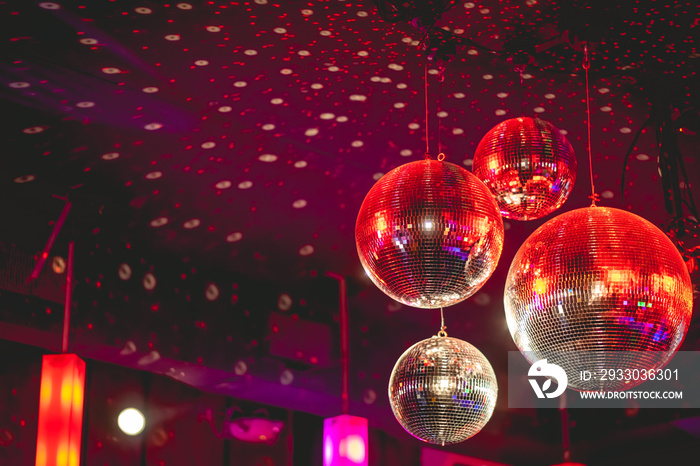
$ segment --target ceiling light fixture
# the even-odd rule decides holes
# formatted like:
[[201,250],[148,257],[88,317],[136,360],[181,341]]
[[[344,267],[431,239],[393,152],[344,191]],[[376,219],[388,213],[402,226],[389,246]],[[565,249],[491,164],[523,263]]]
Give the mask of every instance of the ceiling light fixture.
[[125,408],[118,416],[117,423],[120,429],[126,434],[132,436],[138,435],[144,430],[146,423],[145,417],[141,411],[135,408]]

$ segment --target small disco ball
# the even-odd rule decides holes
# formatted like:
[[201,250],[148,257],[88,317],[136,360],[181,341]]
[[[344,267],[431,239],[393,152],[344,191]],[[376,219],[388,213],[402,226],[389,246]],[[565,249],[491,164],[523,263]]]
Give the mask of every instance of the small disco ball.
[[498,385],[492,366],[482,353],[472,345],[459,339],[447,337],[445,332],[424,340],[407,349],[394,366],[389,383],[388,391],[391,408],[397,420],[407,432],[419,439],[429,443],[443,445],[461,442],[477,434],[489,420],[495,408],[498,392]]
[[481,140],[476,150],[473,161],[473,173],[487,185],[497,200],[501,213],[504,217],[519,220],[531,220],[543,217],[558,209],[567,199],[576,181],[577,161],[572,146],[560,131],[550,123],[538,118],[520,117],[507,120],[495,126]]
[[503,223],[494,199],[484,184],[468,171],[451,163],[435,160],[423,160],[402,165],[387,173],[371,188],[362,205],[356,222],[355,239],[360,260],[367,274],[377,287],[392,298],[409,306],[432,309],[456,304],[474,294],[493,273],[501,254],[504,236]]
[[[523,243],[512,262],[506,281],[504,300],[507,325],[516,345],[531,363],[546,358],[548,363],[560,365],[567,374],[569,387],[579,391],[622,390],[636,386],[646,380],[646,376],[634,377],[635,372],[661,369],[670,361],[686,334],[692,313],[692,289],[689,274],[681,256],[666,235],[647,220],[623,210],[603,207],[590,207],[573,210],[555,217],[540,227]],[[618,370],[632,377],[593,377],[588,381],[581,380],[580,371]]]

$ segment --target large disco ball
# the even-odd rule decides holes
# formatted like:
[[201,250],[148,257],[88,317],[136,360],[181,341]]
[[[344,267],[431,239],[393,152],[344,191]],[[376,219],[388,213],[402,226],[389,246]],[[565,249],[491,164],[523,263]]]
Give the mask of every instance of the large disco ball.
[[[634,214],[618,209],[602,207],[591,207],[574,210],[557,216],[540,227],[523,243],[512,262],[506,281],[504,300],[507,325],[516,345],[531,363],[544,358],[562,367],[568,375],[568,387],[581,391],[604,390],[623,390],[640,384],[648,378],[638,372],[662,368],[668,363],[685,336],[692,314],[692,289],[689,274],[679,253],[668,238],[650,222]],[[580,371],[598,372],[612,369],[631,377],[593,377],[588,381],[581,380]]]
[[495,407],[498,393],[497,381],[490,363],[479,350],[465,341],[448,337],[442,331],[440,336],[435,336],[417,343],[404,352],[395,365],[390,378],[388,392],[392,410],[396,418],[405,430],[418,439],[435,444],[443,445],[461,442],[477,434],[489,420]]
[[399,166],[385,175],[371,188],[362,205],[356,222],[355,239],[360,260],[366,272],[375,285],[392,298],[407,305],[422,308],[439,308],[455,304],[474,294],[492,274],[498,262],[502,250],[504,234],[503,222],[492,196],[484,184],[468,171],[451,163],[435,160],[422,160]]
[[518,220],[530,220],[543,217],[557,209],[567,200],[576,180],[577,162],[572,146],[561,132],[549,122],[536,118],[520,117],[507,120],[495,126],[483,137],[478,146],[473,159],[473,173],[487,185],[497,200],[501,213],[505,217]]

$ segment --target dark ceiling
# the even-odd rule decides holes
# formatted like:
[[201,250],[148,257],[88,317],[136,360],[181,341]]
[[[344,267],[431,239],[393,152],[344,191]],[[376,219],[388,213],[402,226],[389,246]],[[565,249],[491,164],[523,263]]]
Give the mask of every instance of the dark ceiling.
[[[426,54],[417,48],[423,34],[404,21],[383,21],[370,1],[275,1],[166,3],[145,1],[2,2],[2,77],[4,164],[0,187],[4,200],[0,239],[32,254],[42,248],[64,203],[51,195],[69,196],[74,206],[54,252],[63,254],[68,237],[76,239],[75,339],[88,355],[131,365],[118,351],[99,353],[95,345],[120,348],[130,341],[136,353],[198,366],[198,379],[185,381],[201,388],[271,403],[279,394],[279,370],[293,371],[296,408],[332,415],[339,388],[337,356],[337,285],[325,272],[339,272],[349,279],[354,408],[409,442],[393,420],[386,399],[386,385],[393,363],[407,346],[438,331],[439,314],[400,306],[374,288],[362,271],[354,245],[354,222],[363,198],[377,178],[400,164],[421,159],[425,152],[423,81]],[[695,1],[552,2],[533,0],[458,2],[436,23],[459,39],[455,58],[446,65],[444,83],[439,82],[436,62],[428,62],[431,152],[437,152],[439,140],[448,161],[468,167],[479,139],[495,124],[521,114],[536,115],[563,129],[579,158],[578,184],[560,212],[588,205],[585,94],[580,39],[592,40],[591,73],[592,148],[596,187],[602,205],[628,209],[659,225],[668,218],[656,162],[658,150],[652,126],[640,131],[650,118],[650,102],[664,102],[682,130],[677,135],[690,187],[700,184],[698,118],[700,53],[697,46],[700,5]],[[483,351],[504,381],[508,351],[516,350],[506,329],[502,304],[503,283],[511,258],[528,235],[554,214],[534,222],[506,221],[505,247],[496,273],[477,295],[445,312],[450,335],[468,340]],[[560,457],[559,413],[508,411],[503,398],[481,438],[456,447],[456,451],[515,464],[544,464]],[[667,423],[693,412],[633,413],[611,410],[599,414],[573,413],[572,440],[589,464],[612,464],[596,452],[603,448],[616,458],[612,441],[639,443],[662,431],[681,453],[693,442]],[[325,327],[333,347],[327,364],[273,354],[274,329],[289,324],[291,348],[297,320]],[[46,330],[57,329],[57,313],[16,316],[5,309],[2,320]],[[248,361],[251,375],[258,368],[260,385],[245,390],[231,372],[237,361]],[[511,59],[531,56],[522,85]],[[324,395],[329,405],[320,409],[304,398],[304,390]],[[684,349],[700,349],[697,321],[684,344]],[[623,204],[620,193],[624,157],[630,151]],[[665,447],[648,447],[645,456],[668,455]],[[149,272],[158,281],[155,289],[140,280]]]

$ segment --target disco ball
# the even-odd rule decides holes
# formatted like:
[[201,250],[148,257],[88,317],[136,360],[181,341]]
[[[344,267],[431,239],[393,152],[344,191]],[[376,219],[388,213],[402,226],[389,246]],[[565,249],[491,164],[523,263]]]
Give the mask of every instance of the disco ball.
[[434,336],[413,345],[398,360],[391,374],[388,391],[391,408],[397,420],[407,432],[419,439],[430,443],[442,445],[461,442],[477,434],[489,420],[496,404],[498,389],[496,377],[490,363],[480,351],[467,342],[449,337],[442,331],[439,336]]
[[496,204],[485,185],[468,171],[451,163],[435,160],[422,160],[402,165],[389,172],[372,187],[362,205],[356,222],[355,239],[360,260],[368,276],[385,294],[406,305],[422,308],[441,308],[460,302],[475,293],[491,275],[496,267],[503,247],[504,227]]
[[504,300],[507,325],[516,345],[531,363],[544,358],[562,367],[568,375],[568,387],[581,391],[608,390],[624,390],[640,384],[645,380],[624,377],[620,379],[581,381],[579,370],[597,371],[614,369],[647,371],[663,368],[670,360],[686,334],[692,313],[692,290],[689,274],[678,251],[664,234],[647,220],[626,211],[603,207],[590,207],[574,210],[557,216],[540,227],[523,243],[512,262],[506,281]]
[[505,217],[518,220],[530,220],[543,217],[557,209],[566,201],[574,185],[576,178],[577,161],[572,146],[560,131],[550,123],[538,118],[520,117],[507,120],[495,126],[481,140],[476,150],[473,161],[473,173],[487,185],[497,200],[501,213]]

